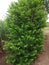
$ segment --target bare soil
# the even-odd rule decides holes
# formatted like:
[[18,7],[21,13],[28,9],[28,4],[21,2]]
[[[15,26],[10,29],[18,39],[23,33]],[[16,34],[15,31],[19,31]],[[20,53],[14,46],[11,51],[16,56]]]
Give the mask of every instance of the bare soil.
[[[42,53],[41,55],[40,53],[40,55],[36,60],[34,64],[31,65],[49,65],[49,35],[47,35],[45,39],[44,50]],[[0,65],[10,65],[12,64],[7,64],[5,61],[5,57],[7,54],[3,52],[0,51]],[[45,32],[46,34],[48,33],[46,32]]]
[[0,65],[10,65],[12,64],[7,64],[5,58],[7,54],[3,52],[0,52]]

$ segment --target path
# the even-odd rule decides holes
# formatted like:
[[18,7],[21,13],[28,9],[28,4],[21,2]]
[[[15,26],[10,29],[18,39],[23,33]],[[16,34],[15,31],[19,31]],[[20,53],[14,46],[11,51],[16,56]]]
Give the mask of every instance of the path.
[[40,55],[38,59],[37,59],[33,65],[49,65],[49,36],[46,36],[44,48],[44,52],[41,54]]

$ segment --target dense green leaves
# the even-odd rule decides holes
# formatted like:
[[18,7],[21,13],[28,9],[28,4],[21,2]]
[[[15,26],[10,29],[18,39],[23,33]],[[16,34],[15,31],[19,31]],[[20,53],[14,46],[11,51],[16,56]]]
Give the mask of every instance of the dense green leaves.
[[5,42],[6,47],[5,50],[8,50],[10,53],[8,57],[7,58],[7,62],[12,63],[14,65],[30,65],[37,57],[41,52],[43,48],[43,42],[44,44],[42,29],[45,25],[46,17],[46,13],[44,9],[44,0],[20,0],[16,3],[17,2],[12,3],[8,11],[9,13],[6,20],[7,22],[9,34],[7,35],[9,39],[9,42]]

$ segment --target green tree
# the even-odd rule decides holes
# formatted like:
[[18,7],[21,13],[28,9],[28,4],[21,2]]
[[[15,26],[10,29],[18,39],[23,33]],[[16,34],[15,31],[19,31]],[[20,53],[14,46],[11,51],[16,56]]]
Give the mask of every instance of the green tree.
[[48,13],[49,13],[49,0],[45,0],[44,5],[45,3],[45,7]]
[[6,40],[5,42],[6,48],[3,48],[11,53],[9,55],[7,58],[7,62],[9,63],[12,63],[14,65],[30,65],[37,57],[41,52],[43,49],[43,44],[44,42],[42,29],[45,25],[46,19],[46,13],[44,9],[44,0],[18,0],[18,2],[16,2],[12,3],[8,11],[8,15],[6,19],[8,27],[9,34],[7,35],[9,39],[8,43]]

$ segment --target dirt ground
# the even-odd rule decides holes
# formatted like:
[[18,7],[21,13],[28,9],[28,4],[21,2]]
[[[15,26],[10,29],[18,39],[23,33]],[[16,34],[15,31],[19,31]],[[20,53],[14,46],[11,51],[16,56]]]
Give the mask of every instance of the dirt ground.
[[12,64],[7,64],[5,60],[5,58],[7,54],[3,53],[0,53],[0,65],[10,65]]
[[[49,35],[46,35],[44,47],[44,50],[42,54],[40,54],[40,55],[37,59],[34,64],[31,65],[49,65]],[[6,54],[4,52],[4,54],[0,52],[0,65],[12,65],[10,64],[6,64],[5,59]],[[46,34],[48,33],[46,32],[45,32]]]
[[46,36],[44,47],[44,50],[42,54],[40,54],[40,55],[37,60],[36,60],[34,64],[31,65],[49,65],[49,36]]

